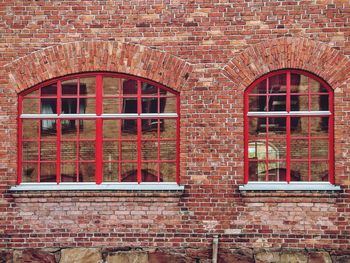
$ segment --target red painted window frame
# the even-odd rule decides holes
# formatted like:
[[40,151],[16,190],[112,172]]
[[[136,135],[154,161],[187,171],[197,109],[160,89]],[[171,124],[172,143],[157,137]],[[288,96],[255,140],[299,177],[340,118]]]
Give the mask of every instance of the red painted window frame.
[[[37,90],[39,90],[53,84],[57,84],[57,91],[56,95],[57,103],[57,114],[61,112],[60,108],[61,104],[61,83],[64,81],[77,79],[78,84],[77,91],[77,107],[79,110],[79,79],[86,78],[95,77],[96,83],[96,94],[92,97],[95,97],[96,109],[96,118],[88,118],[96,122],[95,151],[95,183],[100,185],[103,181],[103,173],[102,169],[103,159],[103,120],[102,116],[103,112],[102,106],[103,98],[110,97],[107,95],[103,95],[102,90],[104,77],[110,77],[118,79],[128,79],[135,80],[137,84],[137,125],[137,184],[142,183],[142,164],[147,161],[142,159],[141,155],[142,123],[142,119],[148,119],[141,116],[142,99],[141,88],[141,83],[147,83],[156,87],[158,91],[156,95],[158,99],[158,111],[160,107],[160,89],[170,93],[165,98],[170,97],[175,98],[176,110],[176,117],[152,117],[158,120],[158,127],[157,138],[154,138],[158,143],[157,161],[158,165],[157,178],[157,182],[160,183],[160,164],[165,161],[160,159],[160,141],[168,139],[161,138],[160,129],[160,120],[169,119],[175,120],[176,124],[175,160],[171,160],[171,163],[174,163],[176,168],[175,181],[179,186],[180,182],[180,93],[156,82],[139,77],[121,73],[101,72],[87,72],[83,73],[74,74],[49,80],[39,84],[22,92],[18,96],[18,151],[17,184],[22,184],[22,163],[23,127],[21,114],[23,110],[23,100],[25,96]],[[60,156],[61,148],[61,122],[60,118],[55,118],[56,122],[56,149],[57,153],[56,166],[56,183],[60,184],[60,165],[62,164]],[[39,149],[38,163],[40,163],[40,129],[39,127],[38,151]],[[37,182],[40,183],[40,165],[38,165],[38,175]],[[120,167],[119,170],[117,183],[121,183]],[[123,120],[123,117],[117,118],[107,118],[107,120]],[[116,97],[124,98],[121,91]],[[39,94],[38,99],[43,98]],[[79,162],[77,158],[76,165]],[[35,119],[40,121],[40,118]]]
[[[291,74],[301,74],[319,82],[323,87],[327,89],[329,101],[328,102],[328,110],[331,114],[326,117],[329,117],[328,138],[328,161],[329,167],[328,180],[330,184],[335,184],[334,171],[334,91],[323,79],[311,73],[302,70],[294,69],[282,69],[284,70],[273,71],[257,79],[245,90],[244,95],[244,165],[244,185],[249,182],[249,130],[249,119],[248,115],[249,109],[249,97],[250,93],[257,85],[263,81],[267,81],[266,85],[268,86],[268,81],[270,77],[282,74],[286,74],[286,111],[290,113],[291,89],[290,90],[291,83]],[[286,117],[286,182],[291,183],[291,169],[290,165],[291,159],[290,143],[291,139],[291,116],[289,113]],[[310,173],[310,143],[309,141],[308,159],[309,167],[308,178],[311,182]],[[268,171],[266,176],[267,176],[265,183],[269,183],[268,178]],[[310,138],[310,129],[308,132],[308,140],[312,140]],[[305,114],[306,115],[298,115],[301,117],[306,117],[309,115]],[[266,141],[268,141],[268,131],[266,134]],[[310,90],[308,87],[308,96],[310,96]],[[318,115],[315,117],[322,117],[322,115]],[[310,101],[309,103],[309,112],[310,110]],[[309,181],[301,181],[305,183]],[[261,117],[268,117],[268,115]],[[265,147],[268,147],[267,143]]]

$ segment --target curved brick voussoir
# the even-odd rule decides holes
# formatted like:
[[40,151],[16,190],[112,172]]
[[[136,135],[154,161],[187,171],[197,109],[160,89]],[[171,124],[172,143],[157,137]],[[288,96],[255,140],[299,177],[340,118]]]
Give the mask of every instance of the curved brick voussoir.
[[231,59],[228,64],[224,67],[223,72],[226,76],[243,88],[248,87],[254,80],[267,73],[276,70],[287,68],[292,68],[306,70],[319,76],[329,83],[331,87],[336,88],[342,85],[350,76],[350,60],[339,51],[330,47],[326,44],[309,39],[289,37],[284,37],[262,42],[248,48]]
[[40,50],[18,59],[6,66],[11,85],[19,92],[46,80],[74,73],[92,71],[106,71],[124,73],[133,75],[153,80],[169,87],[175,90],[179,91],[187,80],[192,69],[191,65],[185,61],[162,51],[149,48],[144,46],[126,43],[114,42],[74,42],[50,47]]

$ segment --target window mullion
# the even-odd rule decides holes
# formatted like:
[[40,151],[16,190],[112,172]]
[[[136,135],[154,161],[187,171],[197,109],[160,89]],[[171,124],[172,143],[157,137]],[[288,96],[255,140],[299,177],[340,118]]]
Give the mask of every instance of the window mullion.
[[96,99],[95,97],[96,103],[96,133],[95,138],[96,142],[95,147],[95,159],[96,165],[95,178],[96,184],[101,184],[102,182],[102,167],[103,151],[102,140],[103,130],[102,126],[103,124],[103,120],[101,119],[102,109],[102,76],[97,74],[96,79]]
[[[56,145],[57,149],[56,150],[56,181],[59,185],[61,177],[60,179],[61,171],[60,173],[61,155],[61,121],[60,119],[56,119],[56,135],[57,133],[56,140],[57,138]],[[61,113],[61,92],[62,88],[61,85],[61,81],[58,81],[57,86],[57,115],[60,115]]]
[[137,181],[139,185],[141,182],[141,168],[142,164],[141,159],[141,142],[142,124],[141,115],[142,109],[141,90],[141,82],[139,79],[137,82],[137,115],[138,113],[137,122],[137,167]]
[[287,93],[286,96],[286,109],[288,113],[287,117],[286,118],[286,179],[287,183],[290,183],[291,177],[291,151],[290,153],[291,145],[291,135],[290,133],[291,129],[291,125],[290,106],[290,99],[291,97],[290,92],[291,86],[290,88],[291,80],[291,73],[287,71],[287,76],[286,83],[287,87],[286,88]]
[[[18,157],[17,176],[17,184],[20,184],[22,181],[22,159],[23,143],[22,139],[23,125],[23,120],[19,117],[18,116],[17,122],[18,120],[18,145],[19,143],[18,152]],[[22,114],[23,100],[23,96],[20,95],[19,98],[18,106],[18,110],[19,116]]]

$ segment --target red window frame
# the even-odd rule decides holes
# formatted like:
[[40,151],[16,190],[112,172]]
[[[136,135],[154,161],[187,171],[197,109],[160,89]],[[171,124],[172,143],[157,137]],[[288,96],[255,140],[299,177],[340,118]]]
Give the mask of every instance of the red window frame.
[[[56,138],[55,142],[56,146],[56,161],[49,161],[56,164],[56,184],[61,183],[61,165],[69,161],[61,160],[61,136],[63,132],[61,128],[61,124],[62,120],[76,120],[77,136],[76,142],[78,146],[79,141],[80,120],[91,120],[95,121],[95,139],[90,143],[95,143],[95,160],[88,161],[95,164],[95,183],[100,185],[103,181],[103,163],[107,163],[103,158],[103,143],[109,140],[103,137],[103,122],[109,120],[116,120],[122,122],[130,118],[127,113],[123,112],[123,100],[131,97],[137,101],[137,107],[136,111],[131,118],[136,120],[137,156],[133,162],[137,165],[136,178],[136,182],[139,184],[145,181],[162,182],[160,165],[163,163],[171,163],[175,168],[175,183],[180,184],[180,99],[179,93],[153,81],[125,74],[105,72],[90,72],[75,74],[50,80],[29,89],[19,94],[18,101],[18,169],[17,185],[22,183],[23,163],[33,163],[37,162],[37,183],[41,183],[40,174],[40,167],[45,161],[41,160],[40,149],[40,143],[43,141],[41,133],[43,120],[55,120],[56,124]],[[77,111],[79,111],[79,101],[91,98],[95,99],[95,114],[86,114],[85,113],[70,114],[66,117],[61,112],[62,100],[65,96],[62,92],[62,88],[61,83],[68,80],[77,80],[77,91],[73,98],[77,100]],[[121,83],[122,79],[134,80],[137,84],[136,94],[123,94],[123,90],[119,90],[119,94],[103,94],[103,78],[114,78]],[[157,159],[151,161],[157,164],[157,170],[154,175],[150,174],[146,174],[141,165],[150,161],[142,157],[142,142],[151,141],[158,145],[157,155]],[[40,124],[38,131],[38,138],[32,139],[23,139],[23,120],[33,120],[37,120]],[[25,141],[38,143],[38,159],[29,161],[23,160],[22,148]],[[161,158],[160,146],[162,142],[170,141],[175,142],[175,158],[170,160],[165,160]],[[43,98],[56,99],[56,104],[57,112],[48,117],[41,113],[40,105]],[[80,78],[95,78],[95,95],[80,94]],[[143,138],[143,133],[147,132],[142,127],[142,122],[146,120],[158,120],[155,138]],[[119,112],[115,114],[103,114],[103,103],[104,99],[119,99]],[[29,97],[33,99],[39,100],[39,106],[36,114],[27,114],[23,113],[23,101]],[[149,99],[156,97],[158,103],[158,113],[146,112],[142,112],[142,100]],[[163,138],[161,135],[164,123],[167,119],[172,120],[175,126],[175,138]],[[175,107],[175,112],[166,114],[161,110],[161,100],[165,100],[168,98],[174,100]],[[51,96],[42,96],[41,90],[51,85],[57,85],[57,91],[56,95]],[[157,94],[146,94],[142,93],[142,84],[145,83],[151,85],[157,90]],[[118,177],[115,182],[119,183],[124,182],[131,182],[132,174],[127,174],[125,181],[121,177],[121,169],[119,165],[118,172]],[[75,182],[79,183],[79,163],[83,162],[77,156],[75,163],[77,169]],[[122,140],[121,133],[124,132],[121,124],[118,138],[113,140],[120,144]],[[120,159],[111,161],[120,164],[124,161]],[[31,95],[39,89],[39,94]],[[119,157],[121,153],[121,147],[119,147]]]
[[[270,181],[269,176],[269,160],[268,156],[269,152],[269,119],[285,118],[285,138],[281,138],[286,141],[285,173],[285,180],[279,180],[289,183],[294,180],[291,168],[291,160],[293,160],[291,156],[291,133],[293,129],[291,126],[296,119],[308,119],[308,129],[307,138],[303,138],[308,140],[308,149],[307,158],[302,162],[307,162],[308,168],[307,181],[311,182],[311,161],[328,161],[328,180],[331,184],[335,184],[334,173],[334,107],[333,102],[334,94],[332,88],[322,79],[308,72],[294,69],[287,69],[268,73],[255,81],[244,91],[244,184],[249,183],[249,147],[250,139],[254,140],[254,136],[250,136],[249,131],[250,125],[249,118],[266,118],[265,138],[259,141],[265,143],[266,147],[265,167],[265,182]],[[277,95],[269,93],[269,88],[266,88],[266,94],[253,94],[253,89],[258,87],[259,84],[266,82],[266,87],[269,87],[269,78],[284,74],[286,77],[286,90],[284,95],[286,96],[286,111],[281,111],[269,112],[269,107],[267,102],[266,110],[249,111],[249,98],[256,96],[266,96],[266,101],[270,102],[269,97]],[[328,141],[328,158],[324,160],[316,160],[311,157],[311,139],[318,139],[311,136],[310,125],[312,117],[322,117],[321,126],[324,126],[324,117],[328,117],[328,133],[327,138],[320,138]],[[291,91],[292,74],[299,74],[308,77],[308,85],[307,92],[301,93]],[[328,111],[313,111],[311,108],[311,95],[319,95],[321,99],[323,95],[328,95]],[[292,109],[291,102],[291,97],[301,95],[308,96],[308,107],[306,111]],[[310,79],[318,82],[321,86],[327,90],[326,92],[311,92],[311,88]],[[297,137],[293,137],[293,139],[302,139]]]

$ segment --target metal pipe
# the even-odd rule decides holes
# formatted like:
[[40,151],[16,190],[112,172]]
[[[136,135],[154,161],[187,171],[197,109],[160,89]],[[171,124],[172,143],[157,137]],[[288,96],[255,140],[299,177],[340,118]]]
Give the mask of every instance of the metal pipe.
[[218,246],[219,240],[218,235],[213,235],[213,248],[212,259],[212,263],[217,263],[218,255]]

